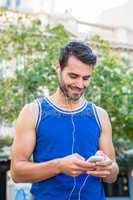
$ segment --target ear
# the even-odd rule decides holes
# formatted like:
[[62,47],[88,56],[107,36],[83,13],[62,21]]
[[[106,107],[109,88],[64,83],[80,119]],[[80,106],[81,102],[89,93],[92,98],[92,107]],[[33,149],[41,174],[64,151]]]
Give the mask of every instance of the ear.
[[58,75],[60,74],[61,70],[60,64],[58,64],[60,63],[56,64],[56,71]]

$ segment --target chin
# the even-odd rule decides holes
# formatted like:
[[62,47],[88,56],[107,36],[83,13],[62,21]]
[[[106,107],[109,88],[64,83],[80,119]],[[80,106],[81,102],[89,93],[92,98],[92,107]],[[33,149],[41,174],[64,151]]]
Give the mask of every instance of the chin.
[[75,101],[75,102],[79,100],[81,97],[81,96],[76,97],[72,96],[69,96],[69,98],[71,101]]

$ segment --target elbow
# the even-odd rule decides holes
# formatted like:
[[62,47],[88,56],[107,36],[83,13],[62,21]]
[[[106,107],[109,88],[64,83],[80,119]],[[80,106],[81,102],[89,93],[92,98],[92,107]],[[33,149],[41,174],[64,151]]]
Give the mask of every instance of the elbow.
[[21,183],[21,180],[20,179],[15,173],[11,172],[11,177],[14,183]]
[[19,174],[17,167],[11,163],[11,167],[10,169],[11,175],[11,179],[12,177],[13,182],[18,183],[22,183],[22,180]]
[[14,183],[22,183],[22,181],[18,175],[16,171],[11,169],[11,177]]
[[13,182],[16,183],[22,183],[18,178],[14,177],[12,177]]

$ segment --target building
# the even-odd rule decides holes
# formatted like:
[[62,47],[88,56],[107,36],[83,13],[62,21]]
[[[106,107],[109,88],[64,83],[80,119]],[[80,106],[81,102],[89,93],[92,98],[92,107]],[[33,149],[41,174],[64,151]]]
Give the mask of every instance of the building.
[[36,0],[38,1],[34,0],[0,0],[0,6],[5,7],[12,9],[20,10],[21,11],[34,12],[47,11],[47,13],[53,13],[54,11],[55,4],[54,6],[55,0]]
[[16,10],[22,13],[27,13],[36,17],[36,16],[41,19],[42,25],[43,26],[47,26],[45,25],[50,24],[51,26],[55,26],[58,24],[63,24],[66,29],[73,35],[71,36],[78,38],[82,40],[87,40],[93,35],[97,34],[112,42],[112,48],[116,50],[118,52],[120,52],[121,56],[127,59],[128,61],[129,59],[132,67],[133,63],[133,23],[132,25],[131,20],[133,17],[132,9],[133,7],[133,1],[131,0],[127,0],[127,3],[126,3],[121,6],[110,9],[103,12],[101,16],[99,16],[99,20],[95,23],[91,23],[77,20],[72,15],[71,10],[66,10],[64,13],[60,14],[55,11],[55,5],[56,1],[54,0],[0,0],[0,6],[7,7],[12,10],[16,11]]
[[21,0],[0,0],[0,5],[1,7],[5,7],[14,9],[18,8],[21,4]]
[[133,45],[133,23],[131,21],[133,17],[133,11],[132,13],[133,7],[133,2],[132,0],[128,0],[127,3],[123,4],[122,6],[116,7],[113,8],[105,11],[102,14],[99,18],[99,22],[101,22],[106,25],[108,24],[108,26],[112,27],[114,31],[114,36],[113,40],[118,42],[121,43]]

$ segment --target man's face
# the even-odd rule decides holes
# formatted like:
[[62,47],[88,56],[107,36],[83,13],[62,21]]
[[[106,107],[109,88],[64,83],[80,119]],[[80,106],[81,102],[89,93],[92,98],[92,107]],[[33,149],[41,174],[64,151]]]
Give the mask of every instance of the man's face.
[[70,56],[67,64],[63,70],[64,71],[59,70],[60,79],[59,81],[59,85],[60,89],[63,93],[68,99],[68,100],[75,101],[79,100],[80,98],[84,93],[86,89],[90,82],[90,78],[92,73],[92,66],[87,64],[85,64],[79,60],[75,57],[74,56]]

